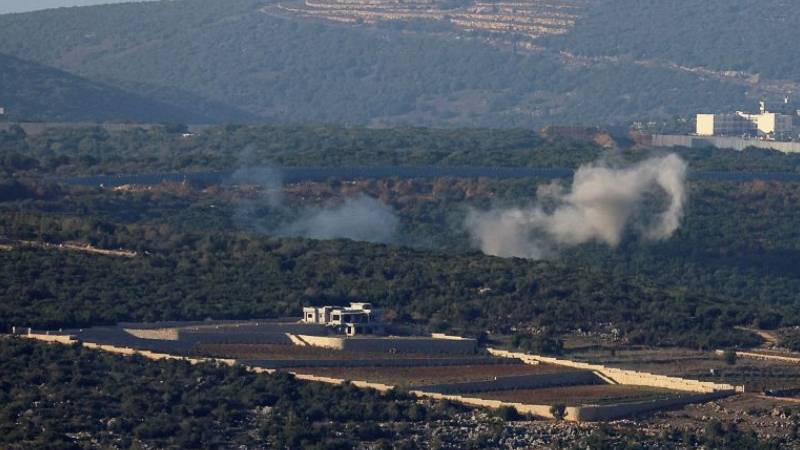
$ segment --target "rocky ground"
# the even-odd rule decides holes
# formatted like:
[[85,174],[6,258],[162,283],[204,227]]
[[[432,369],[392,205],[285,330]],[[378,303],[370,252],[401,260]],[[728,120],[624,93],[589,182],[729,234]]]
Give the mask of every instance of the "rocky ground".
[[[416,425],[400,424],[383,424],[388,429],[392,429],[409,438],[400,448],[465,449],[471,448],[492,449],[571,449],[626,448],[633,443],[637,449],[682,449],[717,448],[713,442],[724,442],[735,448],[753,448],[756,442],[769,448],[800,449],[800,405],[764,398],[750,393],[700,405],[691,405],[685,408],[634,419],[603,423],[582,423],[530,420],[509,421],[485,411],[466,411],[444,421],[433,421]],[[361,449],[382,449],[386,443],[381,441],[362,444]]]

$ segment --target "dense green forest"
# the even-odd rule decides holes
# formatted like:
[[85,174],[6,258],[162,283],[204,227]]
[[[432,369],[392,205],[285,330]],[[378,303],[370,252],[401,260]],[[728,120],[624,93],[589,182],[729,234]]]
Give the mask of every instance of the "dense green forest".
[[[220,120],[249,121],[248,116],[273,123],[411,124],[416,125],[514,127],[555,123],[622,123],[645,117],[688,115],[698,110],[731,109],[744,104],[746,87],[681,72],[632,64],[600,63],[577,67],[567,64],[557,52],[516,53],[497,49],[468,36],[332,24],[271,16],[257,10],[264,2],[257,0],[185,0],[54,10],[0,17],[0,50],[26,60],[50,65]],[[247,113],[236,117],[233,109]]]
[[[84,175],[182,172],[267,167],[456,166],[552,168],[574,169],[583,164],[599,160],[615,163],[634,162],[666,151],[631,147],[621,150],[609,150],[590,142],[571,141],[563,138],[545,138],[530,129],[462,129],[398,128],[386,129],[346,128],[335,126],[249,126],[230,125],[204,128],[187,136],[184,126],[167,126],[112,133],[98,128],[52,129],[42,134],[28,136],[20,127],[0,132],[1,170],[9,177],[43,176],[73,177]],[[676,149],[694,171],[800,172],[800,157],[775,151],[755,149],[739,152],[713,148],[693,149]]]
[[7,110],[7,120],[42,120],[74,122],[79,121],[132,121],[137,122],[168,121],[183,121],[194,122],[211,120],[207,117],[139,95],[126,92],[121,89],[85,79],[54,68],[24,61],[8,55],[0,54],[0,105]]
[[800,82],[800,68],[795,62],[800,56],[798,47],[786,44],[800,40],[800,33],[796,25],[800,19],[800,11],[792,0],[747,1],[711,0],[700,2],[692,0],[675,0],[668,2],[643,2],[639,0],[603,0],[596,3],[569,34],[541,39],[542,45],[590,56],[612,56],[665,61],[688,66],[750,72],[774,79]]
[[[29,249],[3,253],[4,325],[21,324],[54,327],[141,320],[297,315],[302,303],[341,303],[362,297],[394,310],[395,317],[442,329],[473,333],[485,330],[506,334],[515,326],[542,326],[554,329],[589,328],[608,321],[619,327],[635,342],[699,346],[753,343],[749,336],[729,331],[732,325],[754,325],[771,328],[796,324],[800,237],[798,229],[796,182],[690,180],[686,216],[674,237],[661,243],[646,243],[627,235],[618,249],[594,244],[562,249],[548,262],[497,259],[477,254],[463,224],[468,208],[531,203],[543,179],[435,179],[296,182],[283,188],[284,202],[276,208],[257,187],[179,183],[130,192],[56,184],[52,178],[92,173],[248,168],[275,161],[287,166],[430,164],[443,166],[468,164],[572,168],[603,156],[621,165],[647,157],[648,151],[635,148],[613,152],[592,144],[547,139],[525,130],[344,129],[333,127],[217,127],[184,138],[179,127],[111,134],[98,130],[57,130],[33,137],[17,131],[4,133],[3,181],[0,185],[0,236],[56,242],[83,240],[105,248],[127,247],[147,255],[130,260]],[[295,219],[306,208],[359,193],[384,201],[398,217],[399,227],[390,247],[345,241],[328,242],[277,238],[281,223]],[[681,154],[698,170],[796,171],[800,158],[775,152],[680,149]],[[514,311],[522,311],[517,324],[505,318]]]
[[401,393],[380,394],[374,391],[352,387],[299,382],[289,374],[256,375],[241,368],[174,361],[153,361],[138,357],[122,357],[76,346],[52,345],[2,338],[0,342],[0,424],[0,446],[7,449],[38,448],[56,449],[105,448],[280,448],[349,449],[359,442],[374,442],[377,448],[414,448],[408,423],[451,417],[456,410],[448,404],[434,404],[428,407]]
[[480,412],[475,413],[446,402],[420,403],[400,392],[379,393],[346,385],[337,386],[300,382],[287,374],[257,375],[236,367],[194,364],[172,360],[154,361],[136,357],[124,357],[75,346],[56,345],[6,338],[0,339],[0,420],[0,445],[5,449],[173,448],[178,449],[271,448],[336,449],[392,449],[405,450],[446,448],[476,449],[503,448],[503,442],[519,442],[522,435],[541,443],[538,435],[552,439],[554,448],[584,449],[631,448],[718,448],[768,450],[781,448],[779,440],[759,440],[754,433],[742,431],[735,425],[713,421],[698,432],[671,427],[655,437],[630,426],[616,429],[609,426],[560,426],[551,423],[523,422],[503,423],[502,417],[521,419],[507,410],[500,410],[499,419]]
[[4,233],[13,228],[23,237],[59,240],[89,234],[108,236],[105,243],[139,249],[142,255],[132,259],[33,249],[0,253],[2,303],[0,313],[4,326],[25,324],[45,328],[79,326],[128,320],[161,320],[297,316],[305,304],[342,304],[359,299],[385,307],[389,320],[418,323],[435,329],[475,334],[485,331],[501,334],[532,326],[561,331],[577,328],[592,329],[603,323],[613,323],[634,343],[704,347],[756,343],[750,335],[732,330],[732,326],[777,319],[776,326],[796,323],[795,308],[724,299],[678,287],[660,288],[642,278],[616,274],[602,268],[558,262],[540,262],[489,257],[478,253],[445,252],[360,243],[345,240],[321,241],[259,237],[244,234],[200,233],[177,233],[165,226],[141,227],[109,223],[83,223],[78,219],[41,218],[6,215]]

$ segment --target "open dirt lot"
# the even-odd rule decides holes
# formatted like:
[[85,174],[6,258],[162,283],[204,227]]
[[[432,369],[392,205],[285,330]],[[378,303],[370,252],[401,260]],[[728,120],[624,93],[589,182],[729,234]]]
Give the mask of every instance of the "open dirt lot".
[[480,398],[534,404],[554,404],[559,403],[567,405],[619,403],[660,399],[681,395],[681,393],[677,391],[647,387],[620,385],[585,385],[583,386],[576,386],[500,391],[485,392],[475,395]]
[[368,381],[400,386],[408,386],[473,381],[490,380],[496,377],[535,374],[561,373],[573,370],[563,367],[545,364],[536,365],[518,364],[486,364],[484,365],[423,366],[405,367],[360,367],[356,368],[338,367],[324,367],[287,369],[295,372],[353,380]]

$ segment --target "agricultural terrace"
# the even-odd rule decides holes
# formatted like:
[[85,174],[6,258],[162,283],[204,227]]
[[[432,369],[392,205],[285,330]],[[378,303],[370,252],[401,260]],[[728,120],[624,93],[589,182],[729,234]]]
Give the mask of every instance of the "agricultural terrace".
[[[375,359],[447,359],[447,355],[424,354],[418,353],[402,353],[390,354],[386,352],[365,352],[345,351],[318,347],[277,344],[199,344],[192,350],[204,356],[245,360],[347,360],[360,359],[364,360]],[[464,359],[467,355],[458,355],[454,358]]]
[[562,373],[575,371],[575,369],[546,364],[533,365],[523,364],[477,364],[473,365],[393,367],[330,367],[298,368],[288,369],[294,372],[312,375],[373,382],[398,386],[415,386],[450,383],[491,380],[495,378],[523,375]]
[[740,357],[733,364],[729,364],[723,357],[712,352],[673,348],[669,349],[626,350],[618,349],[612,356],[609,352],[595,351],[574,353],[570,355],[572,359],[626,369],[699,380],[745,386],[746,390],[752,392],[767,389],[781,389],[797,387],[800,379],[800,365],[776,361],[769,361]]
[[563,404],[568,406],[592,404],[608,404],[655,400],[670,398],[687,394],[684,392],[650,387],[626,385],[587,385],[533,389],[494,391],[479,393],[474,396],[484,399],[496,400],[529,404]]

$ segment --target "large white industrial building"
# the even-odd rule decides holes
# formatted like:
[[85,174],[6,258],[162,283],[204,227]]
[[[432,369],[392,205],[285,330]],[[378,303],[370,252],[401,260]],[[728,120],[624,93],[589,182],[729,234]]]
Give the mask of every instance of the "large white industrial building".
[[701,136],[756,136],[764,139],[777,140],[789,140],[797,137],[800,130],[796,125],[800,125],[800,110],[788,111],[789,99],[786,98],[780,112],[772,112],[768,110],[765,102],[760,102],[760,111],[756,115],[739,111],[735,113],[707,114],[697,114],[696,135]]

